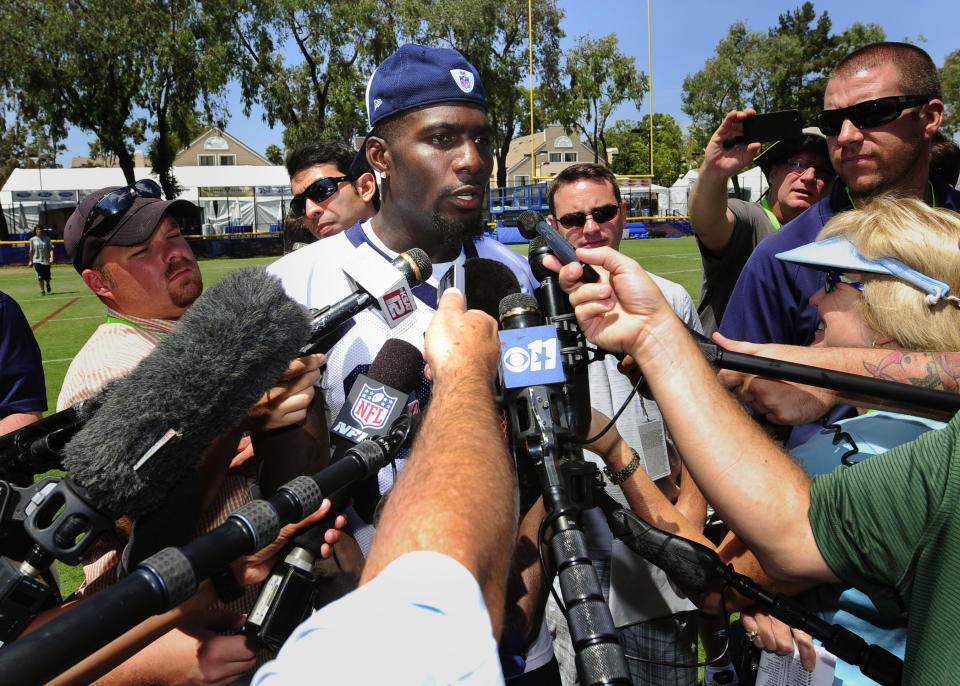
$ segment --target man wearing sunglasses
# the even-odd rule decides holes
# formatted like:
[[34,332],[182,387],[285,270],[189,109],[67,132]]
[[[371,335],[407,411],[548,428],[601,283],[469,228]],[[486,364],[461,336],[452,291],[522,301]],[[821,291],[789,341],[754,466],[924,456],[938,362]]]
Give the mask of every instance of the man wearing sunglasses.
[[[697,608],[686,598],[673,593],[664,572],[646,562],[614,538],[604,515],[597,507],[582,514],[591,559],[605,591],[609,591],[611,609],[625,652],[664,663],[660,665],[628,660],[633,682],[639,684],[697,684],[696,668],[675,668],[667,665],[697,663]],[[621,196],[618,180],[611,170],[601,164],[581,163],[563,169],[551,183],[547,195],[551,213],[547,219],[575,248],[619,247],[626,222],[626,205]],[[632,469],[641,464],[652,478],[670,481],[670,464],[662,420],[656,402],[635,396],[617,422],[617,429],[639,459]],[[633,385],[618,371],[616,359],[610,356],[588,366],[591,406],[611,418],[630,395]],[[547,599],[547,624],[554,635],[554,651],[569,682],[577,680],[574,653],[563,613],[551,597]],[[678,316],[690,329],[702,331],[692,298],[681,285],[650,274]],[[617,476],[626,480],[632,471],[621,471]],[[651,583],[637,583],[638,578],[655,581]],[[617,496],[620,488],[612,488]]]
[[[938,68],[920,47],[902,43],[876,43],[855,51],[842,60],[832,72],[825,93],[825,108],[816,119],[827,140],[831,161],[839,176],[829,197],[819,202],[785,227],[761,242],[748,260],[734,290],[719,329],[728,338],[756,343],[783,343],[805,346],[812,342],[820,320],[816,309],[808,300],[822,285],[822,276],[812,269],[779,261],[774,255],[813,241],[824,224],[837,213],[859,206],[874,196],[889,192],[922,199],[930,206],[960,208],[960,194],[929,173],[930,141],[944,119]],[[812,435],[818,424],[794,428],[787,447],[800,444]],[[830,420],[843,416],[849,408],[834,408]]]
[[[71,362],[58,397],[58,410],[95,396],[106,383],[131,371],[171,330],[204,289],[199,266],[181,231],[181,226],[199,225],[199,208],[186,200],[162,200],[160,187],[148,178],[122,188],[103,188],[87,196],[69,218],[64,231],[65,247],[83,281],[107,306],[106,322],[100,325]],[[178,683],[194,679],[243,675],[254,667],[255,652],[244,636],[222,636],[217,633],[234,625],[256,600],[258,588],[249,586],[243,595],[227,607],[215,608],[218,614],[165,634],[110,674],[120,682],[128,678],[160,683]],[[207,451],[201,471],[211,477],[198,531],[210,530],[251,498],[246,475],[224,473],[236,455],[242,432],[234,429]],[[288,425],[301,420],[313,396],[313,383],[319,376],[320,359],[306,358],[292,362],[287,377],[271,390],[273,401],[261,400],[251,413],[259,416],[250,427],[258,430]],[[119,529],[99,540],[83,563],[85,580],[76,596],[85,598],[116,582],[118,564],[128,536]]]
[[[829,194],[835,174],[829,159],[825,137],[816,127],[806,128],[799,138],[777,141],[754,160],[760,143],[741,144],[725,148],[723,140],[742,134],[743,120],[756,113],[749,109],[730,112],[710,140],[689,199],[689,213],[702,259],[701,284],[698,312],[705,331],[708,335],[717,330],[738,277],[750,255],[759,242]],[[770,186],[758,203],[728,198],[727,188],[730,177],[754,161],[762,170]]]
[[291,189],[294,195],[290,205],[290,214],[301,219],[318,240],[344,231],[358,222],[372,217],[379,206],[378,190],[374,176],[365,165],[350,173],[350,167],[354,157],[353,151],[342,142],[329,140],[297,144],[288,154],[285,164],[291,180]]

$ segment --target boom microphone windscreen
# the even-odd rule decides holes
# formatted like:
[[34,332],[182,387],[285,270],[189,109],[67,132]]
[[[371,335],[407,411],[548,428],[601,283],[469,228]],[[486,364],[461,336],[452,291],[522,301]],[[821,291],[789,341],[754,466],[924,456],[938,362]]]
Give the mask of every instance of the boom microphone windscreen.
[[250,408],[280,377],[309,337],[311,317],[307,309],[287,297],[279,281],[260,267],[248,267],[226,275],[194,303],[171,332],[129,374],[108,384],[101,393],[103,400],[97,412],[65,447],[63,463],[73,480],[85,489],[92,505],[135,518],[158,507],[188,469],[194,468],[213,439],[239,424]]

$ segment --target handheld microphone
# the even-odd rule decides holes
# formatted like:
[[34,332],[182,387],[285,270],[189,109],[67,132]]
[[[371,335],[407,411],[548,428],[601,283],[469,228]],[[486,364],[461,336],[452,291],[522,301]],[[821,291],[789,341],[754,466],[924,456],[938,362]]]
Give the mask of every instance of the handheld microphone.
[[568,297],[560,287],[557,274],[543,266],[543,258],[552,252],[543,236],[538,236],[529,243],[528,259],[532,272],[541,285],[535,294],[545,317],[546,322],[555,326],[560,344],[560,354],[566,379],[563,390],[566,400],[565,407],[570,413],[568,424],[577,440],[581,442],[588,437],[592,414],[590,399],[590,391],[588,367],[589,360],[586,342],[578,324]]
[[[343,488],[328,494],[332,502],[331,514],[322,521],[297,535],[285,557],[274,566],[244,624],[244,633],[254,636],[271,649],[278,649],[294,629],[314,607],[316,599],[316,579],[314,575],[314,563],[320,556],[326,530],[331,526],[330,519],[343,510],[352,494],[355,500],[354,507],[364,521],[371,521],[379,494],[376,479],[351,481]],[[366,440],[398,440],[402,431],[409,431],[408,398],[417,386],[423,364],[422,354],[414,345],[400,339],[388,339],[371,364],[367,374],[357,378],[331,430],[331,460],[333,465],[352,455],[357,444]]]
[[[535,238],[538,234],[543,237],[553,252],[564,265],[573,262],[578,262],[575,248],[535,211],[527,209],[518,216],[518,227],[521,234],[529,240]],[[593,283],[599,281],[599,276],[592,266],[579,262],[584,270],[580,280],[586,283]]]
[[625,510],[617,510],[612,513],[611,527],[615,536],[623,541],[636,553],[665,572],[688,597],[696,599],[706,596],[710,582],[725,568],[716,551],[696,542],[664,531],[651,525],[633,513]]
[[383,263],[382,257],[370,250],[362,251],[357,260],[344,268],[344,273],[355,288],[353,293],[338,302],[320,309],[311,311],[312,318],[308,343],[300,350],[299,356],[320,352],[326,353],[342,336],[341,326],[360,312],[376,303],[380,315],[392,329],[415,309],[415,300],[410,290],[432,276],[432,265],[426,253],[417,247],[400,254],[387,265]]
[[310,321],[308,310],[288,297],[277,279],[258,266],[229,273],[195,301],[172,330],[130,373],[103,388],[100,408],[65,447],[62,460],[72,482],[81,487],[89,501],[115,515],[125,514],[134,519],[158,507],[184,474],[196,466],[211,441],[239,423],[253,404],[278,380],[309,337]]
[[[422,353],[413,345],[401,339],[389,339],[384,344],[371,364],[366,375],[359,375],[354,381],[342,407],[331,427],[331,461],[337,461],[346,450],[363,440],[388,434],[396,421],[406,413],[412,394],[419,384],[424,363]],[[372,522],[380,494],[378,481],[372,481],[357,485],[354,489],[354,509],[365,522]],[[419,413],[419,404],[415,402],[413,410]]]

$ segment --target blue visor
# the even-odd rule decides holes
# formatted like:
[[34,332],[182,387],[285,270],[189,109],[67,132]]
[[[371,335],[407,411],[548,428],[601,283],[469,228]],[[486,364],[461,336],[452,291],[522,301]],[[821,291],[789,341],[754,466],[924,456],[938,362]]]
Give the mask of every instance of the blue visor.
[[949,285],[924,274],[891,257],[869,259],[862,256],[846,237],[834,237],[828,239],[807,244],[775,255],[778,259],[825,271],[830,269],[844,271],[890,275],[912,284],[927,294],[926,301],[927,305],[933,305],[943,298],[949,299],[960,306],[960,299],[947,295],[951,289]]

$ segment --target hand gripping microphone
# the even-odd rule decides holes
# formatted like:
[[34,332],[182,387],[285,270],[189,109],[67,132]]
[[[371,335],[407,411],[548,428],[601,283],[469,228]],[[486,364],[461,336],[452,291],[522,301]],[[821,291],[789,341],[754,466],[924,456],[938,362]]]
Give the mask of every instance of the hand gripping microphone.
[[825,648],[841,659],[860,668],[862,673],[881,684],[899,684],[903,666],[899,658],[877,645],[869,645],[859,636],[839,625],[830,624],[811,612],[794,599],[768,590],[750,578],[736,572],[732,565],[725,565],[715,551],[699,543],[661,530],[649,524],[631,511],[621,509],[613,512],[609,518],[614,534],[636,553],[665,571],[677,585],[691,598],[701,598],[707,593],[709,583],[714,580],[724,580],[739,593],[770,608],[771,614],[790,626],[801,629],[822,642]]
[[[573,262],[578,262],[575,248],[548,223],[542,219],[538,213],[532,210],[526,210],[518,216],[518,227],[521,234],[530,241],[538,235],[543,237],[552,251],[564,265]],[[584,270],[580,280],[585,283],[594,283],[599,280],[599,276],[592,266],[579,262]]]
[[300,351],[300,356],[322,351],[326,353],[343,335],[342,325],[363,310],[375,304],[381,317],[392,329],[415,309],[415,299],[410,289],[426,281],[432,274],[432,265],[426,253],[417,247],[400,254],[386,265],[382,257],[369,248],[359,248],[357,260],[344,267],[344,273],[355,289],[353,293],[338,302],[320,309],[311,311],[312,318],[309,341]]
[[[328,495],[333,505],[327,518],[296,536],[284,559],[276,564],[248,615],[243,630],[271,649],[278,650],[295,628],[314,609],[317,591],[313,565],[320,556],[326,530],[332,526],[331,520],[343,510],[352,492],[358,513],[366,521],[371,521],[379,494],[376,479],[352,482]],[[368,374],[357,377],[331,431],[331,460],[335,464],[364,440],[385,438],[392,441],[409,432],[411,418],[408,411],[408,399],[417,386],[423,364],[422,354],[414,345],[400,339],[388,339],[370,366]],[[357,492],[368,484],[372,488]]]

